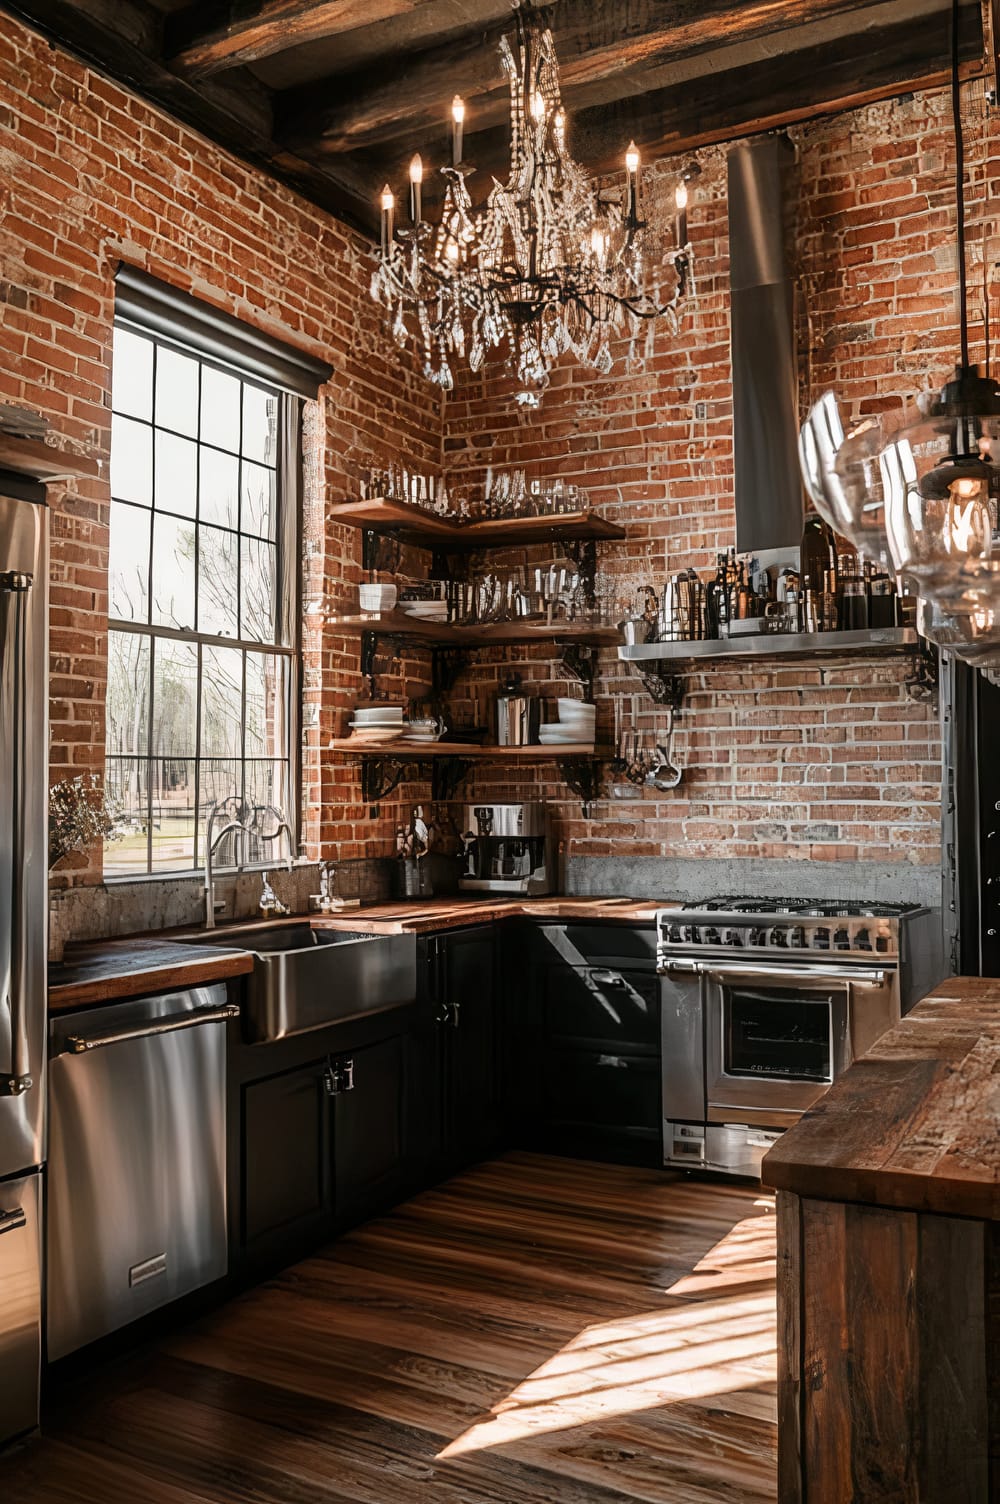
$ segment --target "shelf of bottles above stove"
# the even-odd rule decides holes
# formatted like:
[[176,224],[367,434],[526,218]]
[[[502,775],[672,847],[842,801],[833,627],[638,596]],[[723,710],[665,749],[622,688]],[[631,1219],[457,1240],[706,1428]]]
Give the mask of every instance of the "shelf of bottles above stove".
[[860,653],[885,653],[910,649],[917,646],[919,639],[916,630],[907,626],[817,633],[762,632],[741,634],[730,638],[655,642],[618,647],[619,659],[629,662],[678,662],[711,659],[756,659],[812,657],[822,654],[845,656]]

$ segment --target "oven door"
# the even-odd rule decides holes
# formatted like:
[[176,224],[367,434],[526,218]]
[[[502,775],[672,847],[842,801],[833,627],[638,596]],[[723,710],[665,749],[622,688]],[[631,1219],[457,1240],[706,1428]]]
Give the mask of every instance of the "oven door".
[[864,1046],[892,1023],[895,993],[892,971],[849,966],[792,967],[733,963],[704,968],[707,1122],[786,1126],[815,1104],[858,1052],[858,1015],[865,1015]]

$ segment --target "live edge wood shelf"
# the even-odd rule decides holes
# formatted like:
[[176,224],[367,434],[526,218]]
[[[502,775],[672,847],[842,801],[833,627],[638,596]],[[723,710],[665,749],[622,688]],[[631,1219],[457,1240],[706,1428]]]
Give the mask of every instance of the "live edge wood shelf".
[[618,644],[622,638],[617,628],[583,623],[560,622],[549,625],[534,621],[517,620],[509,622],[462,625],[453,623],[422,621],[400,609],[389,613],[373,614],[336,615],[328,617],[329,624],[347,635],[362,635],[370,631],[385,637],[397,637],[441,647],[468,648],[530,643],[556,644],[577,643],[595,646]]
[[330,521],[370,532],[393,535],[405,544],[444,553],[465,552],[555,542],[573,542],[624,539],[625,529],[591,512],[556,513],[531,516],[498,518],[465,524],[453,522],[407,504],[380,498],[344,503],[331,508]]

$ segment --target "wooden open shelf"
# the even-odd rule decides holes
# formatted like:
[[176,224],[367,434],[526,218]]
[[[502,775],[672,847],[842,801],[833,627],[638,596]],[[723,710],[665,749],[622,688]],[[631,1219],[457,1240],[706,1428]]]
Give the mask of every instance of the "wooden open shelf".
[[550,625],[541,622],[519,620],[501,623],[463,625],[444,622],[424,622],[400,609],[389,613],[336,615],[327,618],[328,624],[347,635],[359,636],[369,631],[382,636],[403,637],[426,644],[459,648],[531,643],[551,644],[555,647],[568,642],[598,646],[619,644],[622,636],[615,627],[561,622]]
[[37,439],[24,438],[4,433],[0,435],[0,470],[24,474],[44,484],[54,483],[70,477],[92,479],[100,478],[101,462],[92,457],[78,455],[55,447]]
[[332,522],[378,533],[391,534],[409,545],[446,552],[459,552],[553,542],[622,539],[626,536],[624,528],[591,512],[582,512],[492,519],[468,524],[452,522],[408,504],[381,498],[343,503],[332,508],[328,516]]
[[431,757],[446,757],[485,761],[494,760],[528,762],[553,761],[582,758],[607,758],[611,753],[592,744],[561,743],[557,745],[499,746],[442,741],[424,742],[401,739],[385,742],[374,742],[347,737],[330,739],[328,750],[340,755],[349,755],[373,758],[394,758],[420,760]]

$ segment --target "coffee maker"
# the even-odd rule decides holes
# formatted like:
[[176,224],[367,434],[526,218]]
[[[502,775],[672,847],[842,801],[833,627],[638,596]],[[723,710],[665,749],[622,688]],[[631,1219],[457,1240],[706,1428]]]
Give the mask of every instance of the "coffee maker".
[[494,804],[474,803],[463,807],[459,886],[461,890],[537,896],[553,891],[554,869],[547,810],[543,804],[525,803]]

